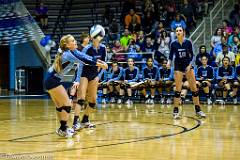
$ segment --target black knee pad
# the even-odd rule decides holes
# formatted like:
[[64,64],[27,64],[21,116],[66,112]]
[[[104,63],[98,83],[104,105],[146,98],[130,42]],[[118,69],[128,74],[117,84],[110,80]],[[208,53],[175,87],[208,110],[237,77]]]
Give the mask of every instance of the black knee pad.
[[208,87],[208,84],[205,82],[203,82],[202,85],[203,88]]
[[95,109],[96,105],[96,103],[89,103],[89,107],[92,107],[90,108]]
[[83,106],[85,104],[85,100],[81,99],[80,99],[76,102],[81,106]]
[[68,113],[72,112],[71,111],[71,106],[63,106],[61,107],[63,111],[64,110]]
[[176,98],[180,98],[181,92],[177,91],[175,91],[174,97]]
[[68,113],[72,112],[71,111],[71,106],[63,106],[59,108],[57,108],[55,109],[59,112],[63,112],[61,111],[64,110]]
[[125,85],[124,84],[120,84],[120,88],[123,89],[125,89]]
[[131,88],[130,84],[126,84],[126,88]]
[[192,96],[194,97],[198,97],[199,96],[199,92],[197,90],[196,92],[192,92]]

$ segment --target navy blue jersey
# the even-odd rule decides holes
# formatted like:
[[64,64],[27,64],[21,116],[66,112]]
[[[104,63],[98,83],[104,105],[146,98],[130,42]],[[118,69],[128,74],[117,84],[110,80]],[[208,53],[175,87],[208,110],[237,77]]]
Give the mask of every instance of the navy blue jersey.
[[194,54],[193,53],[193,49],[191,41],[190,41],[186,39],[185,38],[182,44],[182,46],[177,40],[172,42],[171,45],[170,53],[169,58],[172,62],[174,57],[175,57],[174,64],[182,65],[186,67],[191,63],[192,63],[193,58]]
[[152,79],[157,80],[158,76],[158,68],[155,66],[154,66],[151,68],[147,67],[143,69],[143,75],[142,73],[143,79],[143,80],[148,79]]
[[[103,60],[101,61],[106,61],[106,49],[105,45],[101,44],[100,45],[98,49],[94,48],[94,46],[93,45],[89,45],[84,48],[82,52],[85,53],[90,56],[94,58],[93,59],[97,60],[98,59]],[[98,76],[100,78],[103,72],[102,69],[99,75],[98,67],[96,66],[94,66],[84,65],[82,69],[82,77],[86,77],[87,76],[92,77],[96,77]]]
[[172,67],[171,69],[160,67],[159,70],[159,79],[164,80],[173,80],[173,71]]
[[236,78],[240,77],[240,65],[238,65],[235,70],[235,76]]
[[220,80],[224,77],[228,79],[229,79],[229,80],[234,78],[234,68],[231,66],[229,66],[226,68],[223,66],[219,67],[218,66],[217,75],[217,79]]
[[124,72],[124,80],[127,80],[129,82],[137,82],[137,81],[139,77],[139,71],[138,67],[134,66],[134,68],[131,72],[130,68],[126,68]]
[[[197,74],[196,79],[199,80],[204,80],[208,79],[212,80],[214,77],[214,69],[210,66],[207,65],[206,67],[202,66],[199,67],[197,71]],[[201,79],[202,78],[204,79]]]
[[122,67],[118,67],[118,70],[117,71],[113,71],[112,67],[109,72],[110,72],[110,74],[109,81],[113,81],[124,80],[123,73],[124,75],[124,69]]
[[107,82],[107,71],[105,70],[104,69],[103,73],[100,78],[99,82]]

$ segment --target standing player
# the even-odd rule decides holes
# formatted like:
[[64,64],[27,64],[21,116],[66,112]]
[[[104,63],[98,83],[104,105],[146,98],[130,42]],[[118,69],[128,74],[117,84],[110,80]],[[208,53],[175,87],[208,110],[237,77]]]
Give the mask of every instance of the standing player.
[[[89,128],[96,128],[95,124],[90,123],[89,118],[90,113],[94,111],[95,110],[97,95],[98,83],[103,74],[103,70],[97,67],[93,66],[86,65],[81,68],[82,73],[81,74],[80,82],[78,90],[78,103],[82,108],[87,100],[88,104],[84,112],[84,114],[81,123],[82,127]],[[105,35],[105,31],[103,27],[100,25],[94,25],[90,30],[90,35],[92,40],[92,44],[88,46],[83,49],[83,52],[90,56],[94,59],[96,59],[104,61],[106,60],[106,46],[100,43],[102,39],[103,39]],[[74,124],[79,124],[79,116],[75,116],[74,120],[76,123]]]
[[211,86],[211,84],[213,80],[214,76],[214,71],[212,67],[206,64],[208,64],[208,59],[206,55],[203,55],[201,58],[201,60],[202,66],[199,67],[197,71],[197,77],[196,75],[197,83],[198,86],[203,88],[203,90],[207,97],[207,101],[208,105],[212,104],[211,95],[211,90],[210,92]]
[[177,40],[172,42],[171,44],[171,48],[168,62],[167,67],[170,68],[172,60],[173,62],[174,60],[174,77],[175,81],[176,89],[174,97],[174,101],[173,118],[176,119],[182,118],[179,110],[181,89],[182,89],[182,82],[183,74],[185,73],[188,81],[190,85],[190,88],[192,92],[193,100],[195,107],[196,115],[202,118],[206,117],[205,113],[201,110],[199,100],[199,96],[198,91],[196,86],[196,82],[194,72],[192,65],[193,59],[194,54],[193,53],[192,43],[188,40],[185,37],[185,32],[182,27],[178,27],[177,26],[176,31]]
[[92,65],[101,67],[105,69],[106,69],[108,64],[100,62],[102,63],[97,62],[91,57],[76,50],[77,46],[76,40],[75,40],[73,36],[69,35],[68,35],[61,37],[60,44],[60,48],[55,59],[53,66],[50,67],[48,71],[46,80],[45,81],[45,86],[53,101],[56,106],[56,108],[58,116],[60,123],[60,128],[56,131],[59,136],[66,137],[72,137],[72,136],[74,132],[71,128],[67,127],[67,122],[69,118],[69,114],[71,110],[72,105],[68,95],[65,89],[61,84],[61,80],[66,73],[74,66],[74,63],[81,63],[83,62]]

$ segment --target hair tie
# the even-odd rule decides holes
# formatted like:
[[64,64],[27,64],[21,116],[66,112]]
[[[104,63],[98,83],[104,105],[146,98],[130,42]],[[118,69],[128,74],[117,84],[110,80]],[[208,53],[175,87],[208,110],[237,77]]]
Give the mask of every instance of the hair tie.
[[61,48],[58,48],[58,52],[60,53],[64,53],[63,52]]

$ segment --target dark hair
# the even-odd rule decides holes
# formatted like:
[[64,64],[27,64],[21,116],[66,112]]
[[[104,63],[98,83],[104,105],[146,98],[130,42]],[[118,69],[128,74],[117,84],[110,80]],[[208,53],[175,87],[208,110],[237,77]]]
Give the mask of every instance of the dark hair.
[[117,64],[118,66],[118,61],[114,61],[116,60],[112,61],[112,64]]
[[85,32],[82,32],[81,36],[80,34],[80,42],[82,43],[85,38],[89,37],[89,34]]
[[221,28],[217,28],[215,31],[214,35],[217,35],[218,30],[221,30],[222,33],[222,29]]
[[224,56],[222,60],[222,64],[224,59],[228,59],[229,63],[230,62],[230,58],[226,56]]
[[204,56],[207,60],[209,58],[205,55],[204,55],[200,58],[202,59]]

